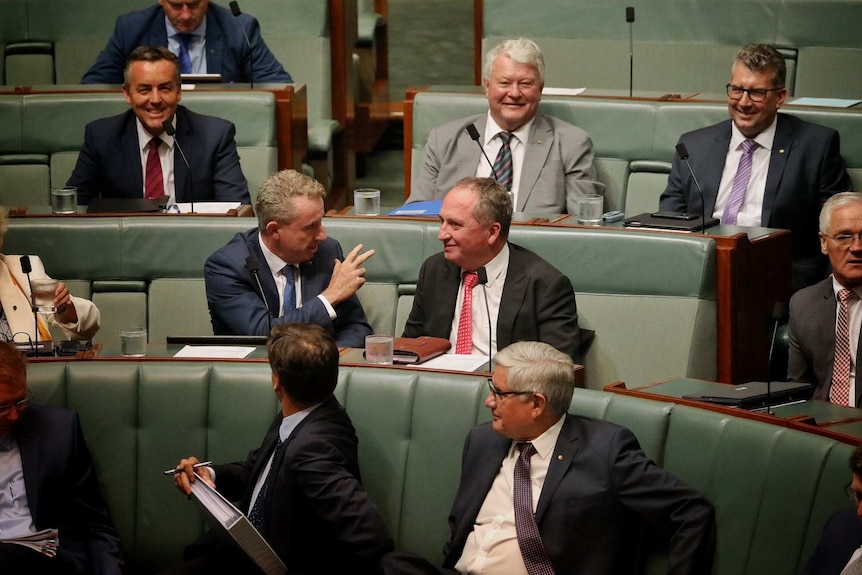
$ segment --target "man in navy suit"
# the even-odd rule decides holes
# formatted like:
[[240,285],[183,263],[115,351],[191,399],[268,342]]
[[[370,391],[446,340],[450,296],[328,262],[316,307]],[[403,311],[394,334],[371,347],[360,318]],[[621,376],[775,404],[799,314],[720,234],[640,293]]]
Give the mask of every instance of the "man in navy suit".
[[[723,224],[782,228],[792,230],[792,287],[794,291],[815,283],[827,275],[826,259],[820,253],[818,237],[818,214],[823,204],[833,193],[850,190],[852,185],[840,153],[839,135],[836,131],[778,112],[788,94],[785,86],[786,68],[783,56],[771,46],[754,44],[743,47],[737,54],[727,89],[730,120],[685,134],[680,138],[690,155],[691,168],[702,186],[704,196],[698,191],[687,167],[678,157],[674,159],[667,186],[660,199],[660,210],[701,213],[719,218]],[[739,185],[743,197],[732,201],[737,173],[748,175]],[[748,145],[753,146],[748,169],[741,169]]]
[[[230,201],[251,204],[247,184],[242,172],[234,138],[236,129],[232,123],[222,119],[194,113],[179,105],[181,90],[177,58],[167,49],[156,46],[144,46],[133,51],[126,66],[123,92],[131,110],[119,115],[94,121],[86,126],[84,142],[75,168],[66,185],[78,187],[78,202],[87,205],[92,198],[164,198],[166,203],[197,201]],[[170,122],[176,132],[170,136],[163,126],[163,122]],[[177,145],[178,141],[189,162],[187,166]]]
[[[13,346],[0,342],[0,487],[0,573],[37,573],[64,575],[121,575],[124,564],[119,540],[102,497],[92,460],[84,439],[78,416],[74,411],[31,405],[26,380],[26,361]],[[30,535],[46,529],[58,529],[59,548],[54,558],[24,546],[1,541]]]
[[326,235],[322,223],[326,191],[320,183],[296,171],[284,170],[273,175],[262,185],[255,204],[258,227],[236,235],[228,244],[211,255],[205,263],[204,272],[208,305],[215,334],[268,335],[273,326],[290,323],[313,323],[325,328],[340,347],[364,348],[364,337],[372,332],[356,293],[365,282],[363,262],[374,254],[374,249],[360,254],[362,244],[357,245],[345,258],[339,243]]
[[855,448],[849,460],[849,464],[852,474],[852,480],[848,490],[854,507],[841,510],[833,515],[824,528],[822,536],[812,557],[801,571],[799,575],[840,575],[845,573],[852,575],[862,572],[862,445]]
[[[122,82],[123,67],[127,57],[137,46],[152,45],[167,47],[182,60],[189,69],[182,69],[183,73],[220,74],[223,83],[273,82],[289,84],[293,80],[270,51],[261,36],[259,24],[254,17],[244,14],[235,18],[229,10],[206,0],[159,0],[158,4],[146,9],[122,15],[117,19],[114,32],[108,43],[81,81],[85,84],[101,83],[118,84]],[[248,38],[248,43],[243,33],[243,28]]]

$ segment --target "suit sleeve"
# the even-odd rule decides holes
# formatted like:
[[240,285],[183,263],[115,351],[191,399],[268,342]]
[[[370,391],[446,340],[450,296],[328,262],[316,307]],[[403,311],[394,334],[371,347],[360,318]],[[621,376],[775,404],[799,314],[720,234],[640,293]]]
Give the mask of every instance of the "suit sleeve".
[[123,84],[123,71],[127,54],[123,48],[121,19],[117,19],[113,33],[106,46],[100,53],[94,63],[84,75],[81,80],[81,84]]
[[840,137],[838,131],[833,131],[827,143],[822,158],[820,172],[821,176],[818,184],[821,207],[830,197],[836,193],[853,190],[853,184],[846,170],[845,163],[840,153]]
[[[253,70],[246,69],[245,73],[247,77],[252,78],[257,82],[292,83],[293,81],[290,75],[272,53],[261,36],[259,23],[256,18],[252,18],[248,28],[249,43],[252,47]],[[248,73],[253,71],[253,76]]]
[[790,305],[790,316],[788,328],[789,343],[788,356],[788,380],[791,381],[817,384],[817,379],[813,367],[813,363],[811,357],[811,351],[805,349],[799,338],[800,330],[800,315],[805,310],[800,310],[797,298],[791,298]]
[[547,283],[537,282],[537,291],[535,295],[536,315],[536,323],[538,330],[538,340],[548,344],[572,357],[575,362],[580,362],[580,333],[575,295],[571,282],[566,275],[556,273]]
[[604,195],[605,185],[599,182],[594,163],[594,157],[591,140],[584,131],[583,136],[579,135],[570,148],[571,152],[564,160],[566,189],[566,209],[568,214],[578,214],[578,201],[580,197],[587,195]]
[[438,156],[438,129],[433,129],[429,134],[425,147],[425,153],[423,166],[414,180],[411,173],[411,188],[407,203],[419,201],[427,201],[435,199],[435,191],[440,169],[440,160]]
[[[71,295],[71,302],[74,306],[79,320],[73,323],[64,323],[57,320],[55,314],[48,315],[47,319],[50,324],[59,328],[70,338],[83,340],[90,339],[97,333],[100,327],[100,312],[92,301]],[[50,278],[45,271],[43,262],[37,255],[31,258],[33,277],[39,277]]]
[[[438,334],[434,334],[426,333],[426,329],[425,320],[431,312],[431,309],[426,310],[425,286],[427,286],[425,277],[426,273],[426,268],[428,264],[426,260],[421,267],[414,295],[412,308],[406,321],[402,336],[403,337],[413,338],[427,335],[432,336],[443,337]],[[448,333],[444,336],[448,338]]]
[[88,124],[85,129],[84,141],[74,169],[66,184],[77,188],[78,198],[78,205],[88,205],[93,197],[98,197],[100,191],[100,175],[103,171],[101,159],[95,147],[95,137],[92,124]]
[[251,204],[247,182],[242,171],[236,145],[235,138],[236,129],[234,123],[228,123],[227,128],[222,132],[213,162],[214,171],[212,175],[213,189],[213,196],[216,201],[237,201],[247,205]]

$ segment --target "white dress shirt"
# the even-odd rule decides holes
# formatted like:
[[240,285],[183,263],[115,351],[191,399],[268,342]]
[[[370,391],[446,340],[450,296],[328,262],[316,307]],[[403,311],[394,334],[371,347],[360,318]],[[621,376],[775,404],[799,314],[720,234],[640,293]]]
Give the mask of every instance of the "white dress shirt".
[[[206,17],[204,17],[198,27],[190,33],[193,36],[188,40],[187,47],[189,53],[191,64],[191,73],[196,74],[207,74],[207,64],[205,55],[206,41]],[[168,49],[173,53],[179,57],[180,51],[180,42],[177,36],[178,32],[166,17],[165,18],[168,41]]]
[[[513,171],[511,192],[513,196],[513,207],[518,205],[519,184],[523,167],[526,148],[529,138],[530,130],[536,118],[533,118],[515,131],[510,141],[510,147],[512,154],[512,167]],[[497,135],[501,132],[508,131],[498,126],[488,111],[485,133],[483,137],[483,147],[491,163],[494,163],[502,145],[502,141]],[[490,177],[495,178],[491,168],[484,156],[480,156],[475,175],[479,177]]]
[[[286,262],[270,251],[264,243],[259,233],[258,240],[269,270],[275,282],[278,292],[278,304],[273,317],[283,317],[283,309],[284,293],[287,281],[282,271],[287,264],[294,264],[294,273],[295,305],[296,309],[302,308],[302,282],[301,273],[299,273],[299,264],[295,262]],[[332,320],[337,319],[337,314],[333,307],[330,303],[322,294],[318,294],[318,298],[323,304]],[[272,305],[270,302],[265,302],[268,307]],[[274,310],[270,309],[271,314]]]
[[[173,147],[175,142],[174,138],[163,131],[159,138],[162,142],[158,149],[159,157],[162,169],[164,194],[167,198],[167,205],[176,204],[174,161]],[[141,197],[145,197],[146,191],[146,168],[149,151],[149,143],[153,137],[144,127],[140,120],[136,118],[136,125],[141,163],[142,179],[143,185],[141,191]],[[170,121],[176,130],[176,115]]]

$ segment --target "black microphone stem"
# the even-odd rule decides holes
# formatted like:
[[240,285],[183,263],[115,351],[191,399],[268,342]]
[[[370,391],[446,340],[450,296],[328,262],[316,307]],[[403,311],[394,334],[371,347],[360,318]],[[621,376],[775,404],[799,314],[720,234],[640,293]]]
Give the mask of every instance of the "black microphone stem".
[[630,64],[630,74],[629,83],[630,87],[629,94],[630,98],[633,97],[633,23],[635,19],[635,14],[634,7],[630,6],[626,8],[626,19],[629,24]]
[[269,331],[272,331],[272,314],[262,286],[258,272],[258,261],[252,256],[246,257],[246,267],[253,276],[260,292],[261,297],[265,305],[267,312]]
[[190,165],[182,149],[176,136],[176,132],[170,120],[165,120],[162,124],[163,128],[168,135],[174,138],[174,143],[177,149],[180,153],[182,159],[187,168],[185,185],[186,184],[189,193],[190,205],[190,213],[194,212],[194,197],[193,185],[191,175],[191,170]]
[[490,160],[485,151],[483,146],[480,141],[480,135],[474,124],[471,124],[466,127],[466,130],[470,136],[477,144],[479,148],[489,165],[491,169],[491,173],[495,181],[499,181],[499,178],[495,171],[493,163]]
[[27,277],[31,300],[32,305],[31,309],[34,317],[34,337],[33,350],[34,356],[38,356],[38,339],[39,335],[38,322],[38,310],[35,299],[30,275],[32,268],[30,260],[28,255],[22,255],[20,258],[20,262],[22,271]]
[[239,19],[241,12],[238,3],[234,0],[229,3],[230,9],[238,24],[241,30],[247,46],[249,50],[249,78],[250,88],[254,89],[253,67],[254,53],[249,38],[245,29]]

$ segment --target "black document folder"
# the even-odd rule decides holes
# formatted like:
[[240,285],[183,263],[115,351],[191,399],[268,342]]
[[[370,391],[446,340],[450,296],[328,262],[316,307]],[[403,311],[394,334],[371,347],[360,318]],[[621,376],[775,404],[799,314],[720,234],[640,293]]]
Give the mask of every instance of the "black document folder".
[[164,211],[166,198],[155,199],[137,198],[104,198],[99,197],[92,198],[88,206],[87,213],[141,213],[160,212]]
[[[726,385],[726,390],[717,391],[713,390],[703,393],[693,394],[682,396],[686,399],[691,399],[745,409],[757,409],[767,406],[767,382],[759,381],[755,381],[735,386]],[[769,385],[770,391],[768,404],[773,406],[808,400],[813,394],[815,388],[811,384],[792,382],[772,382]]]
[[701,231],[719,224],[719,219],[708,217],[704,226],[703,218],[699,217],[690,220],[671,218],[656,216],[650,213],[642,213],[624,220],[624,226],[634,228],[663,230],[692,233]]

